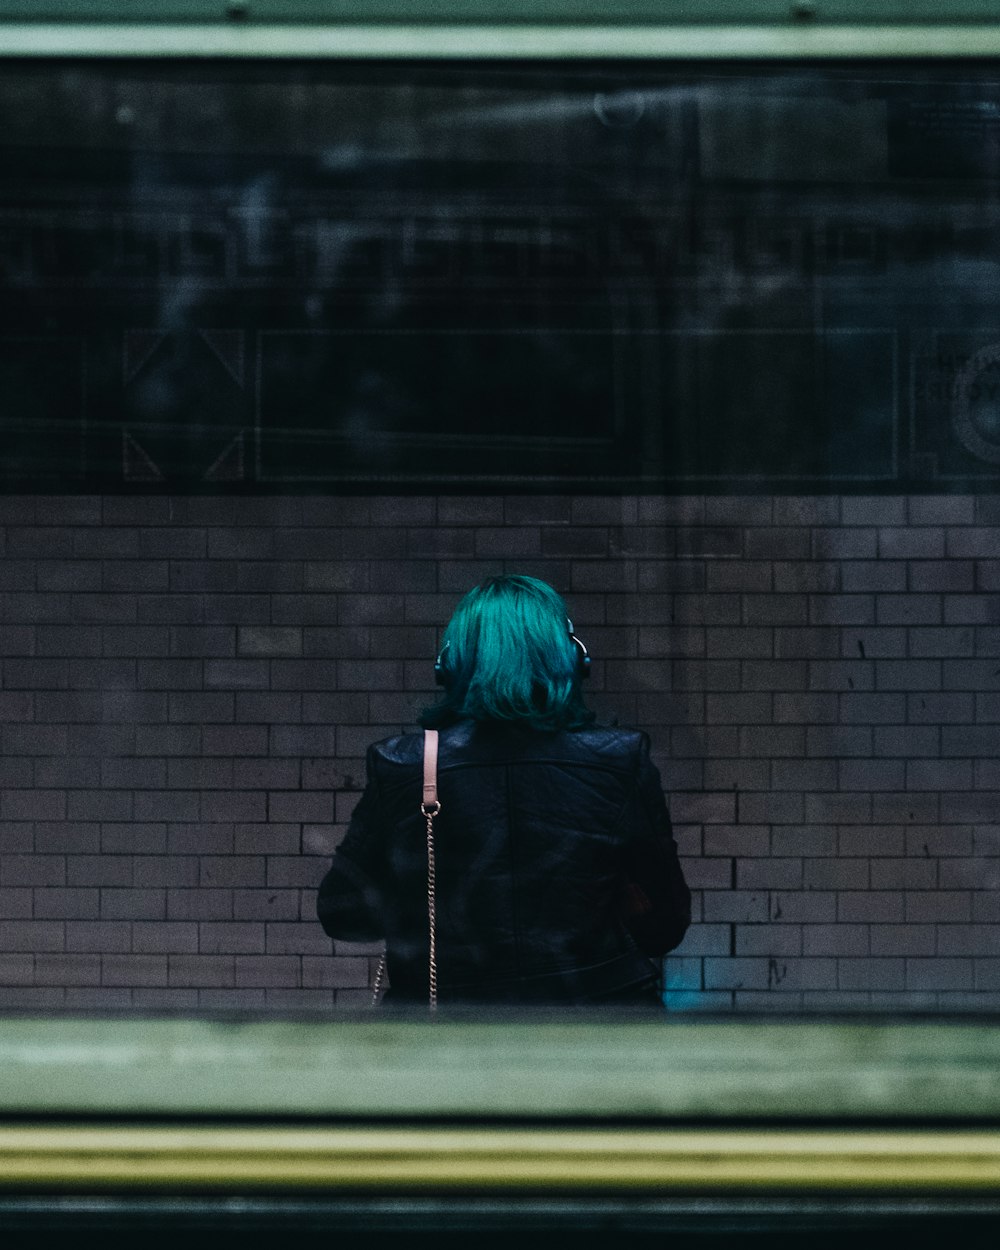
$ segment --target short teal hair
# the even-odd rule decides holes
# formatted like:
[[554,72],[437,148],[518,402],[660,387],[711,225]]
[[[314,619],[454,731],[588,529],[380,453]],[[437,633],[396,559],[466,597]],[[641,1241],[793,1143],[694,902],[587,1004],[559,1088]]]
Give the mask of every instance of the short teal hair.
[[594,721],[594,714],[586,708],[581,692],[578,649],[570,636],[567,608],[560,595],[548,584],[531,576],[511,574],[491,577],[469,591],[459,603],[445,631],[442,642],[442,668],[445,678],[445,692],[440,702],[424,710],[419,723],[426,728],[441,727],[463,718],[520,722],[542,730],[574,729]]

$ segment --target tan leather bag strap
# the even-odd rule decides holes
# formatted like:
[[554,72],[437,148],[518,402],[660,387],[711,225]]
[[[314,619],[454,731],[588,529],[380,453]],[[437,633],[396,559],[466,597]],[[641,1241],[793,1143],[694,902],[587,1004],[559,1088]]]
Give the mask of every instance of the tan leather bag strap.
[[436,814],[440,807],[437,795],[437,765],[439,736],[437,730],[425,730],[424,741],[423,768],[423,796],[421,809],[423,814],[427,815],[426,808],[437,806]]

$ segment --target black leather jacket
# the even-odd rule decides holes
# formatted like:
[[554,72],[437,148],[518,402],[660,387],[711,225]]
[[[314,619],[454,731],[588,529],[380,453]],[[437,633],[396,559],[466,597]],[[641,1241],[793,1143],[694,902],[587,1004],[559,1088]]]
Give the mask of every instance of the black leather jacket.
[[[590,1002],[654,981],[658,970],[655,959],[679,944],[690,922],[690,894],[681,870],[658,772],[650,758],[648,734],[604,727],[547,734],[507,723],[466,721],[441,730],[438,772],[440,814],[435,823],[438,976],[439,1000]],[[367,785],[317,895],[317,913],[325,931],[335,938],[365,941],[386,937],[388,974],[394,1000],[426,1001],[428,982],[427,868],[425,823],[420,814],[423,734],[406,734],[375,743],[367,753]]]

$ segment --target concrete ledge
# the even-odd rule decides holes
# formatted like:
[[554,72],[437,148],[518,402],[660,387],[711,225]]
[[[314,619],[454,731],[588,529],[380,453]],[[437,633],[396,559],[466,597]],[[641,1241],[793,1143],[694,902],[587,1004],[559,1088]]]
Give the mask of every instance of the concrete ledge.
[[328,1020],[8,1018],[0,1021],[0,1118],[48,1116],[208,1117],[355,1122],[473,1121],[525,1125],[559,1122],[695,1125],[764,1123],[908,1126],[1000,1125],[1000,1033],[991,1021],[664,1020],[617,1016],[441,1015],[432,1021],[425,1012],[411,1019],[386,1013]]

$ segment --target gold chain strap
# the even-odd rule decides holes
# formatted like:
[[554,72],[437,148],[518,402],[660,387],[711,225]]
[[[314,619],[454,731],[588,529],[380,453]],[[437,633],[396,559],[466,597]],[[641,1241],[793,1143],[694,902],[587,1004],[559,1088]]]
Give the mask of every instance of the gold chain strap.
[[378,1005],[380,995],[385,978],[387,961],[385,953],[383,953],[379,961],[373,986],[371,1004],[373,1008]]
[[[433,823],[442,808],[437,796],[437,759],[438,737],[437,731],[425,730],[423,795],[420,810],[426,821],[427,863],[427,894],[429,937],[429,1008],[434,1012],[437,1008],[436,912],[436,892],[435,853]],[[386,955],[383,954],[378,965],[372,995],[372,1007],[377,1005],[386,972]]]
[[426,820],[427,854],[427,887],[429,938],[429,1006],[432,1011],[437,1009],[436,919],[436,889],[433,826],[434,819],[440,810],[440,803],[436,800],[431,804],[423,803],[420,808]]

